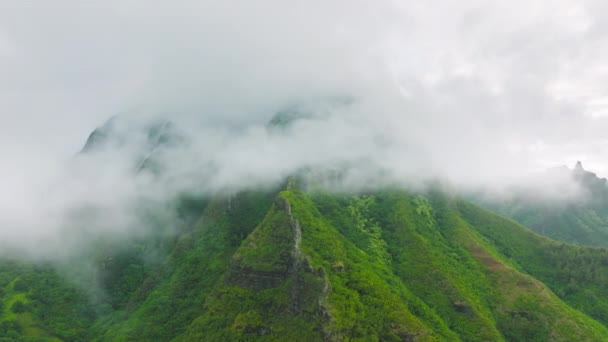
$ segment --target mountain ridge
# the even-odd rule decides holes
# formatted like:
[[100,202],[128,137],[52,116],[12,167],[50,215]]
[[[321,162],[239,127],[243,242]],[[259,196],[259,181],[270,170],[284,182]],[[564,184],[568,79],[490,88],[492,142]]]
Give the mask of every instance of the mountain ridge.
[[[62,265],[33,261],[0,259],[0,341],[206,341],[273,341],[296,340],[319,341],[608,341],[608,249],[578,246],[550,239],[472,203],[437,183],[425,190],[415,192],[386,187],[362,192],[335,192],[323,187],[313,172],[289,177],[275,187],[201,196],[183,195],[174,202],[179,218],[173,234],[154,234],[119,243],[102,241],[92,245],[90,254]],[[82,283],[67,280],[63,274],[90,264],[97,270]]]
[[[572,169],[564,168],[555,169],[553,173],[557,172],[563,181],[555,183],[556,199],[540,197],[539,199],[530,189],[515,189],[497,197],[473,195],[467,197],[483,207],[510,218],[540,233],[556,240],[584,245],[601,246],[608,246],[608,188],[605,178],[601,178],[591,171],[585,170],[579,160]],[[566,195],[572,191],[573,186],[576,190],[574,195],[564,197],[559,195],[560,187]]]

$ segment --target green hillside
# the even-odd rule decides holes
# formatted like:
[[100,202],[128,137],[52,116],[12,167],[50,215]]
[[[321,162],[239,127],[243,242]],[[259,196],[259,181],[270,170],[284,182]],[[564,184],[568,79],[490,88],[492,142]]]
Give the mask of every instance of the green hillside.
[[[608,188],[605,178],[600,178],[594,173],[583,169],[580,162],[571,170],[564,167],[552,170],[553,174],[546,174],[548,178],[557,175],[563,178],[568,178],[572,184],[579,188],[580,196],[568,199],[559,199],[534,196],[530,189],[515,189],[507,195],[496,198],[486,198],[482,196],[472,196],[474,201],[485,208],[495,211],[520,223],[544,235],[556,240],[584,245],[599,246],[608,246]],[[555,190],[557,195],[564,190],[565,185],[559,185]]]
[[[439,190],[420,195],[391,190],[356,195],[299,190],[293,178],[282,190],[252,191],[209,199],[184,201],[181,210],[197,217],[174,237],[131,242],[129,249],[107,246],[93,259],[100,271],[95,292],[64,276],[66,267],[5,261],[0,269],[0,335],[3,341],[220,341],[326,341],[608,341],[608,250],[570,245],[549,240],[523,227]],[[151,262],[147,256],[154,248],[165,257]]]

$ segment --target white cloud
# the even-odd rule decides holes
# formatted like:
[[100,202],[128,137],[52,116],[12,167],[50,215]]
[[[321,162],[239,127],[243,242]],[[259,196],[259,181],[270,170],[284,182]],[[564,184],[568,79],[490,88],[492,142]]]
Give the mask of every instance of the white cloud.
[[[384,180],[405,180],[410,183],[436,177],[445,178],[460,186],[491,185],[555,164],[573,164],[578,158],[601,173],[608,170],[605,134],[608,127],[606,113],[608,34],[605,6],[601,1],[447,1],[253,1],[60,1],[51,2],[5,0],[0,2],[0,159],[0,187],[10,190],[0,195],[0,239],[8,235],[21,242],[28,236],[59,235],[66,210],[94,200],[92,205],[107,208],[121,224],[99,225],[100,231],[131,225],[128,206],[143,196],[154,198],[191,186],[207,191],[270,182],[307,165],[355,165],[351,183],[368,182],[382,168]],[[169,116],[188,132],[192,143],[185,151],[166,151],[171,167],[162,185],[137,185],[126,174],[130,153],[105,156],[111,159],[76,167],[71,159],[91,130],[112,115],[126,113],[132,116]],[[300,122],[289,135],[269,135],[264,127],[275,111],[287,106],[339,97],[355,99],[351,105],[334,107],[328,117]],[[52,188],[52,200],[40,200],[42,189]]]

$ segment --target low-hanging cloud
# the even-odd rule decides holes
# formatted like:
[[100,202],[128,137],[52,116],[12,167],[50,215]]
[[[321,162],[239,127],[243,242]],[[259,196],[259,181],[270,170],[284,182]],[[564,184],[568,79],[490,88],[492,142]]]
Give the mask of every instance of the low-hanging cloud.
[[[170,211],[165,202],[183,191],[207,194],[272,184],[305,167],[347,169],[344,179],[349,186],[399,184],[410,186],[432,179],[446,179],[459,187],[502,186],[532,171],[579,159],[601,174],[607,170],[604,133],[607,126],[606,69],[608,30],[601,1],[517,1],[501,4],[470,0],[455,2],[373,1],[180,1],[171,3],[132,1],[83,2],[62,0],[51,3],[11,1],[0,2],[0,98],[3,120],[0,130],[0,186],[0,240],[14,248],[54,254],[91,236],[146,233],[137,214],[142,202]],[[170,119],[185,140],[174,147],[153,151],[164,168],[161,176],[135,172],[138,160],[146,156],[144,133],[128,127],[125,144],[89,154],[74,156],[90,132],[112,115],[133,120],[133,127],[140,127],[154,118]],[[313,114],[281,131],[268,129],[267,123],[277,111],[304,107]]]

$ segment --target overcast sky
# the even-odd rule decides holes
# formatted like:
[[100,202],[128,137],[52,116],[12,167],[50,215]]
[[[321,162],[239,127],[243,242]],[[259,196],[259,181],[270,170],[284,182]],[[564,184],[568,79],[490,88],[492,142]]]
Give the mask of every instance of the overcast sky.
[[[581,160],[586,168],[608,176],[608,4],[604,1],[530,0],[500,1],[467,0],[451,1],[326,0],[192,1],[50,1],[0,0],[0,188],[0,214],[35,215],[33,198],[40,197],[37,185],[46,184],[81,147],[91,131],[113,115],[165,116],[188,126],[200,139],[206,158],[219,165],[220,171],[208,179],[217,185],[233,184],[244,177],[282,176],[305,164],[370,160],[395,174],[440,176],[465,184],[507,177]],[[260,130],[275,111],[295,103],[314,103],[326,98],[351,98],[355,104],[338,109],[330,119],[302,125],[291,137],[271,138]],[[218,133],[231,124],[247,127],[238,137]]]
[[3,119],[0,129],[0,146],[3,156],[17,164],[33,158],[65,158],[76,151],[91,130],[110,116],[135,110],[176,112],[254,121],[266,120],[268,116],[258,115],[259,108],[283,101],[334,92],[351,93],[371,86],[374,81],[392,82],[422,108],[403,116],[422,116],[429,106],[448,122],[466,120],[474,129],[512,131],[506,143],[514,150],[531,153],[538,164],[571,163],[578,159],[602,173],[607,172],[605,131],[608,100],[606,92],[608,72],[606,8],[603,1],[509,1],[488,3],[484,1],[347,1],[198,1],[157,2],[143,1],[24,1],[0,0],[0,102]]

